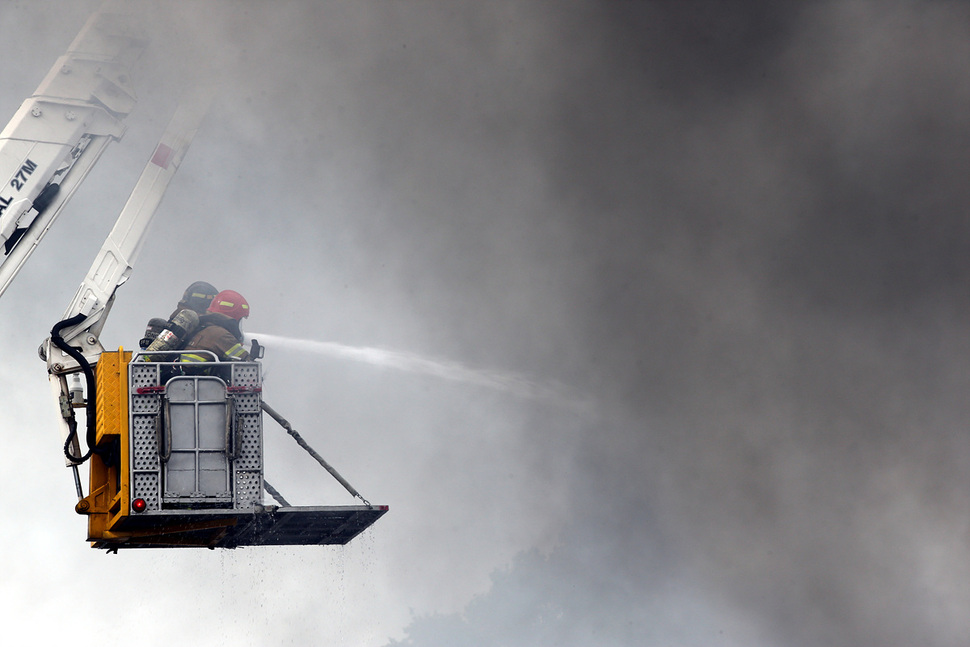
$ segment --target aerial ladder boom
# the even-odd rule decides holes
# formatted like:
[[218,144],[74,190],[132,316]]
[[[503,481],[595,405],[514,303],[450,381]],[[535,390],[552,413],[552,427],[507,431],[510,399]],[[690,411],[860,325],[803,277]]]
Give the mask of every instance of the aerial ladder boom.
[[[81,370],[83,364],[95,365],[103,350],[99,337],[114,299],[116,290],[128,280],[154,215],[171,180],[174,176],[211,102],[211,92],[200,91],[182,101],[133,190],[121,213],[63,316],[57,336],[46,339],[42,352],[52,379]],[[65,346],[72,348],[73,352],[64,350]]]
[[125,132],[124,120],[137,103],[130,79],[130,68],[144,50],[146,41],[134,27],[129,17],[122,14],[97,12],[85,25],[64,56],[60,57],[31,97],[24,102],[0,134],[0,296],[5,291],[51,226],[63,207],[111,141],[119,140]]

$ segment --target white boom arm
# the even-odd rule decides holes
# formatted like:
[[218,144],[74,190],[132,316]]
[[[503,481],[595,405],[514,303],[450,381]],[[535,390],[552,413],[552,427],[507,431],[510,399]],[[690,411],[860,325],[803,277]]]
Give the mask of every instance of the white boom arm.
[[[195,134],[208,109],[211,98],[210,92],[203,92],[182,101],[137,183],[119,217],[94,261],[62,319],[76,321],[63,328],[60,334],[64,342],[80,351],[91,366],[95,365],[103,349],[98,338],[113,301],[116,289],[126,282],[130,275],[151,221]],[[53,345],[49,337],[44,346],[49,371],[52,375],[77,372],[80,363]]]
[[98,12],[89,19],[64,56],[60,57],[32,96],[24,102],[0,134],[0,296],[4,292],[53,223],[60,211],[110,142],[121,138],[126,130],[123,121],[137,103],[130,81],[130,67],[145,48],[146,41],[134,28],[129,17],[121,14]]

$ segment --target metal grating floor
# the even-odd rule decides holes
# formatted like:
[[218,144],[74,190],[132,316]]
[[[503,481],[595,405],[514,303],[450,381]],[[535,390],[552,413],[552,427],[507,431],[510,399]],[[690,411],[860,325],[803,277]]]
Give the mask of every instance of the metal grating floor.
[[96,542],[94,547],[109,549],[190,546],[213,548],[235,548],[245,546],[344,545],[369,527],[388,511],[387,506],[363,506],[327,506],[265,507],[255,512],[220,510],[163,510],[130,515],[116,530],[119,534],[117,539]]

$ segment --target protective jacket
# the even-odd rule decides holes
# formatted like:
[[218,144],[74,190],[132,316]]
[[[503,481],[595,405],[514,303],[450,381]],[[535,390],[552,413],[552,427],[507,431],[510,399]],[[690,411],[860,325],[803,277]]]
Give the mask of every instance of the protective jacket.
[[[210,313],[199,317],[200,328],[192,337],[184,347],[184,351],[205,350],[213,352],[220,361],[227,361],[238,360],[245,361],[249,359],[249,353],[242,347],[243,336],[239,328],[239,322],[231,317],[218,313]],[[181,355],[181,362],[202,362],[212,360],[208,355],[186,352]]]

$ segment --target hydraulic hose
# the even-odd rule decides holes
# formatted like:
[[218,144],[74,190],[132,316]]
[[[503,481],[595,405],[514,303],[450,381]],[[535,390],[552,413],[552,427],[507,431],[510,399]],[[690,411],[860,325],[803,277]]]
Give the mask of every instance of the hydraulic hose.
[[94,372],[90,364],[78,349],[69,345],[60,334],[62,330],[77,324],[87,317],[83,314],[79,314],[58,323],[51,329],[51,342],[58,348],[76,360],[84,373],[87,387],[86,418],[87,425],[86,432],[86,440],[88,447],[88,451],[79,457],[73,455],[70,448],[77,436],[77,430],[76,425],[70,425],[70,432],[64,444],[64,453],[67,459],[75,464],[80,464],[88,460],[93,453],[96,440],[96,382]]

